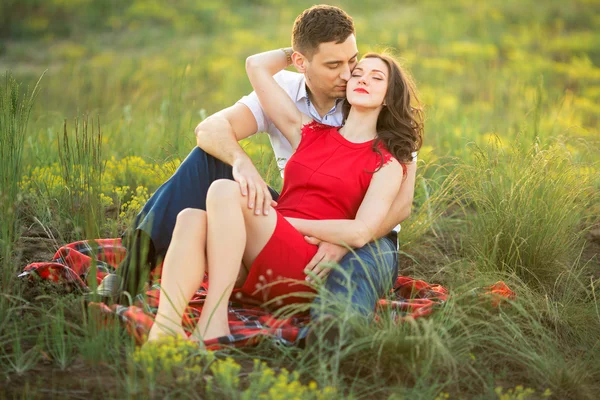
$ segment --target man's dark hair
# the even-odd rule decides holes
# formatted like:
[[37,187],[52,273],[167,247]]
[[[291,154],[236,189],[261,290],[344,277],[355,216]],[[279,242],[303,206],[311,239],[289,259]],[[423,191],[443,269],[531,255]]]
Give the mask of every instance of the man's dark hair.
[[318,50],[318,46],[322,43],[329,42],[343,43],[350,35],[355,33],[353,21],[351,17],[345,12],[337,7],[326,5],[315,5],[301,13],[296,19],[293,27],[292,38],[292,46],[294,50],[301,53],[310,60]]

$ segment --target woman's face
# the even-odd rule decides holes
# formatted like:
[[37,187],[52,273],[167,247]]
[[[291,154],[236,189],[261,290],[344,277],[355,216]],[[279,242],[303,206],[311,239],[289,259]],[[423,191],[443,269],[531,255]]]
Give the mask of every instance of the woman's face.
[[382,106],[387,92],[389,75],[389,71],[386,63],[378,58],[365,58],[360,61],[352,72],[352,75],[347,85],[346,96],[348,101],[352,106],[356,106],[368,108],[377,108]]

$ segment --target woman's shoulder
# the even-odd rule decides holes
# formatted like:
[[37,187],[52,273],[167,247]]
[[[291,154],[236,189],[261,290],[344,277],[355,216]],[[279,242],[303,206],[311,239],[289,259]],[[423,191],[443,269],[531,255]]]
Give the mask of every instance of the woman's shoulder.
[[391,163],[398,164],[402,169],[404,176],[407,172],[407,168],[405,163],[399,161],[389,150],[385,144],[381,141],[377,141],[376,145],[379,151],[377,163],[376,170],[378,170]]

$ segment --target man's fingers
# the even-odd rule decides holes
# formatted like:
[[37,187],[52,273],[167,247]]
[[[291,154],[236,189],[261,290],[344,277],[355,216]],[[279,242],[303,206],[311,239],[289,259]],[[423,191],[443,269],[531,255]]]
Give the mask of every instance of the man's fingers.
[[322,280],[324,280],[329,274],[331,270],[331,268],[323,268],[317,275],[318,278]]
[[264,193],[264,205],[263,212],[265,216],[269,214],[270,204],[271,206],[272,200],[271,194],[265,184]]
[[264,194],[263,190],[259,187],[257,187],[256,196],[255,210],[254,214],[259,216],[262,212],[264,204]]
[[251,209],[254,207],[256,199],[256,188],[254,184],[254,182],[250,181],[248,183],[248,192],[249,196],[248,201],[248,208]]
[[320,263],[324,256],[324,255],[318,252],[315,255],[307,265],[304,270],[305,274],[306,274],[311,271],[313,271],[316,266]]
[[323,260],[313,268],[312,273],[317,277],[313,278],[313,276],[309,276],[305,279],[309,282],[313,282],[315,280],[321,280],[325,279],[331,270],[331,268],[325,266],[328,262],[324,260]]
[[278,202],[274,200],[271,200],[271,205],[272,207],[276,207],[278,204]]
[[306,281],[310,283],[311,282],[315,281],[315,277],[319,277],[318,276],[321,271],[321,268],[319,264],[317,264],[310,272],[310,274],[307,274]]
[[240,186],[242,196],[246,196],[248,188],[247,187],[247,183],[245,179],[244,178],[240,178],[237,180]]

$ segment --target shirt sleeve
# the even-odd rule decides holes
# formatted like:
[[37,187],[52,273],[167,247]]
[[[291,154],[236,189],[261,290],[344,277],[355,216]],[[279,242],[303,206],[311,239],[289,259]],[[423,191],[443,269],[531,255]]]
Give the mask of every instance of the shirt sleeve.
[[[270,119],[265,113],[255,92],[254,91],[237,101],[247,106],[253,114],[257,124],[257,132],[267,132],[272,123]],[[292,88],[288,81],[290,80],[286,78],[286,74],[291,72],[283,70],[274,75],[275,80],[291,97],[290,91]]]

